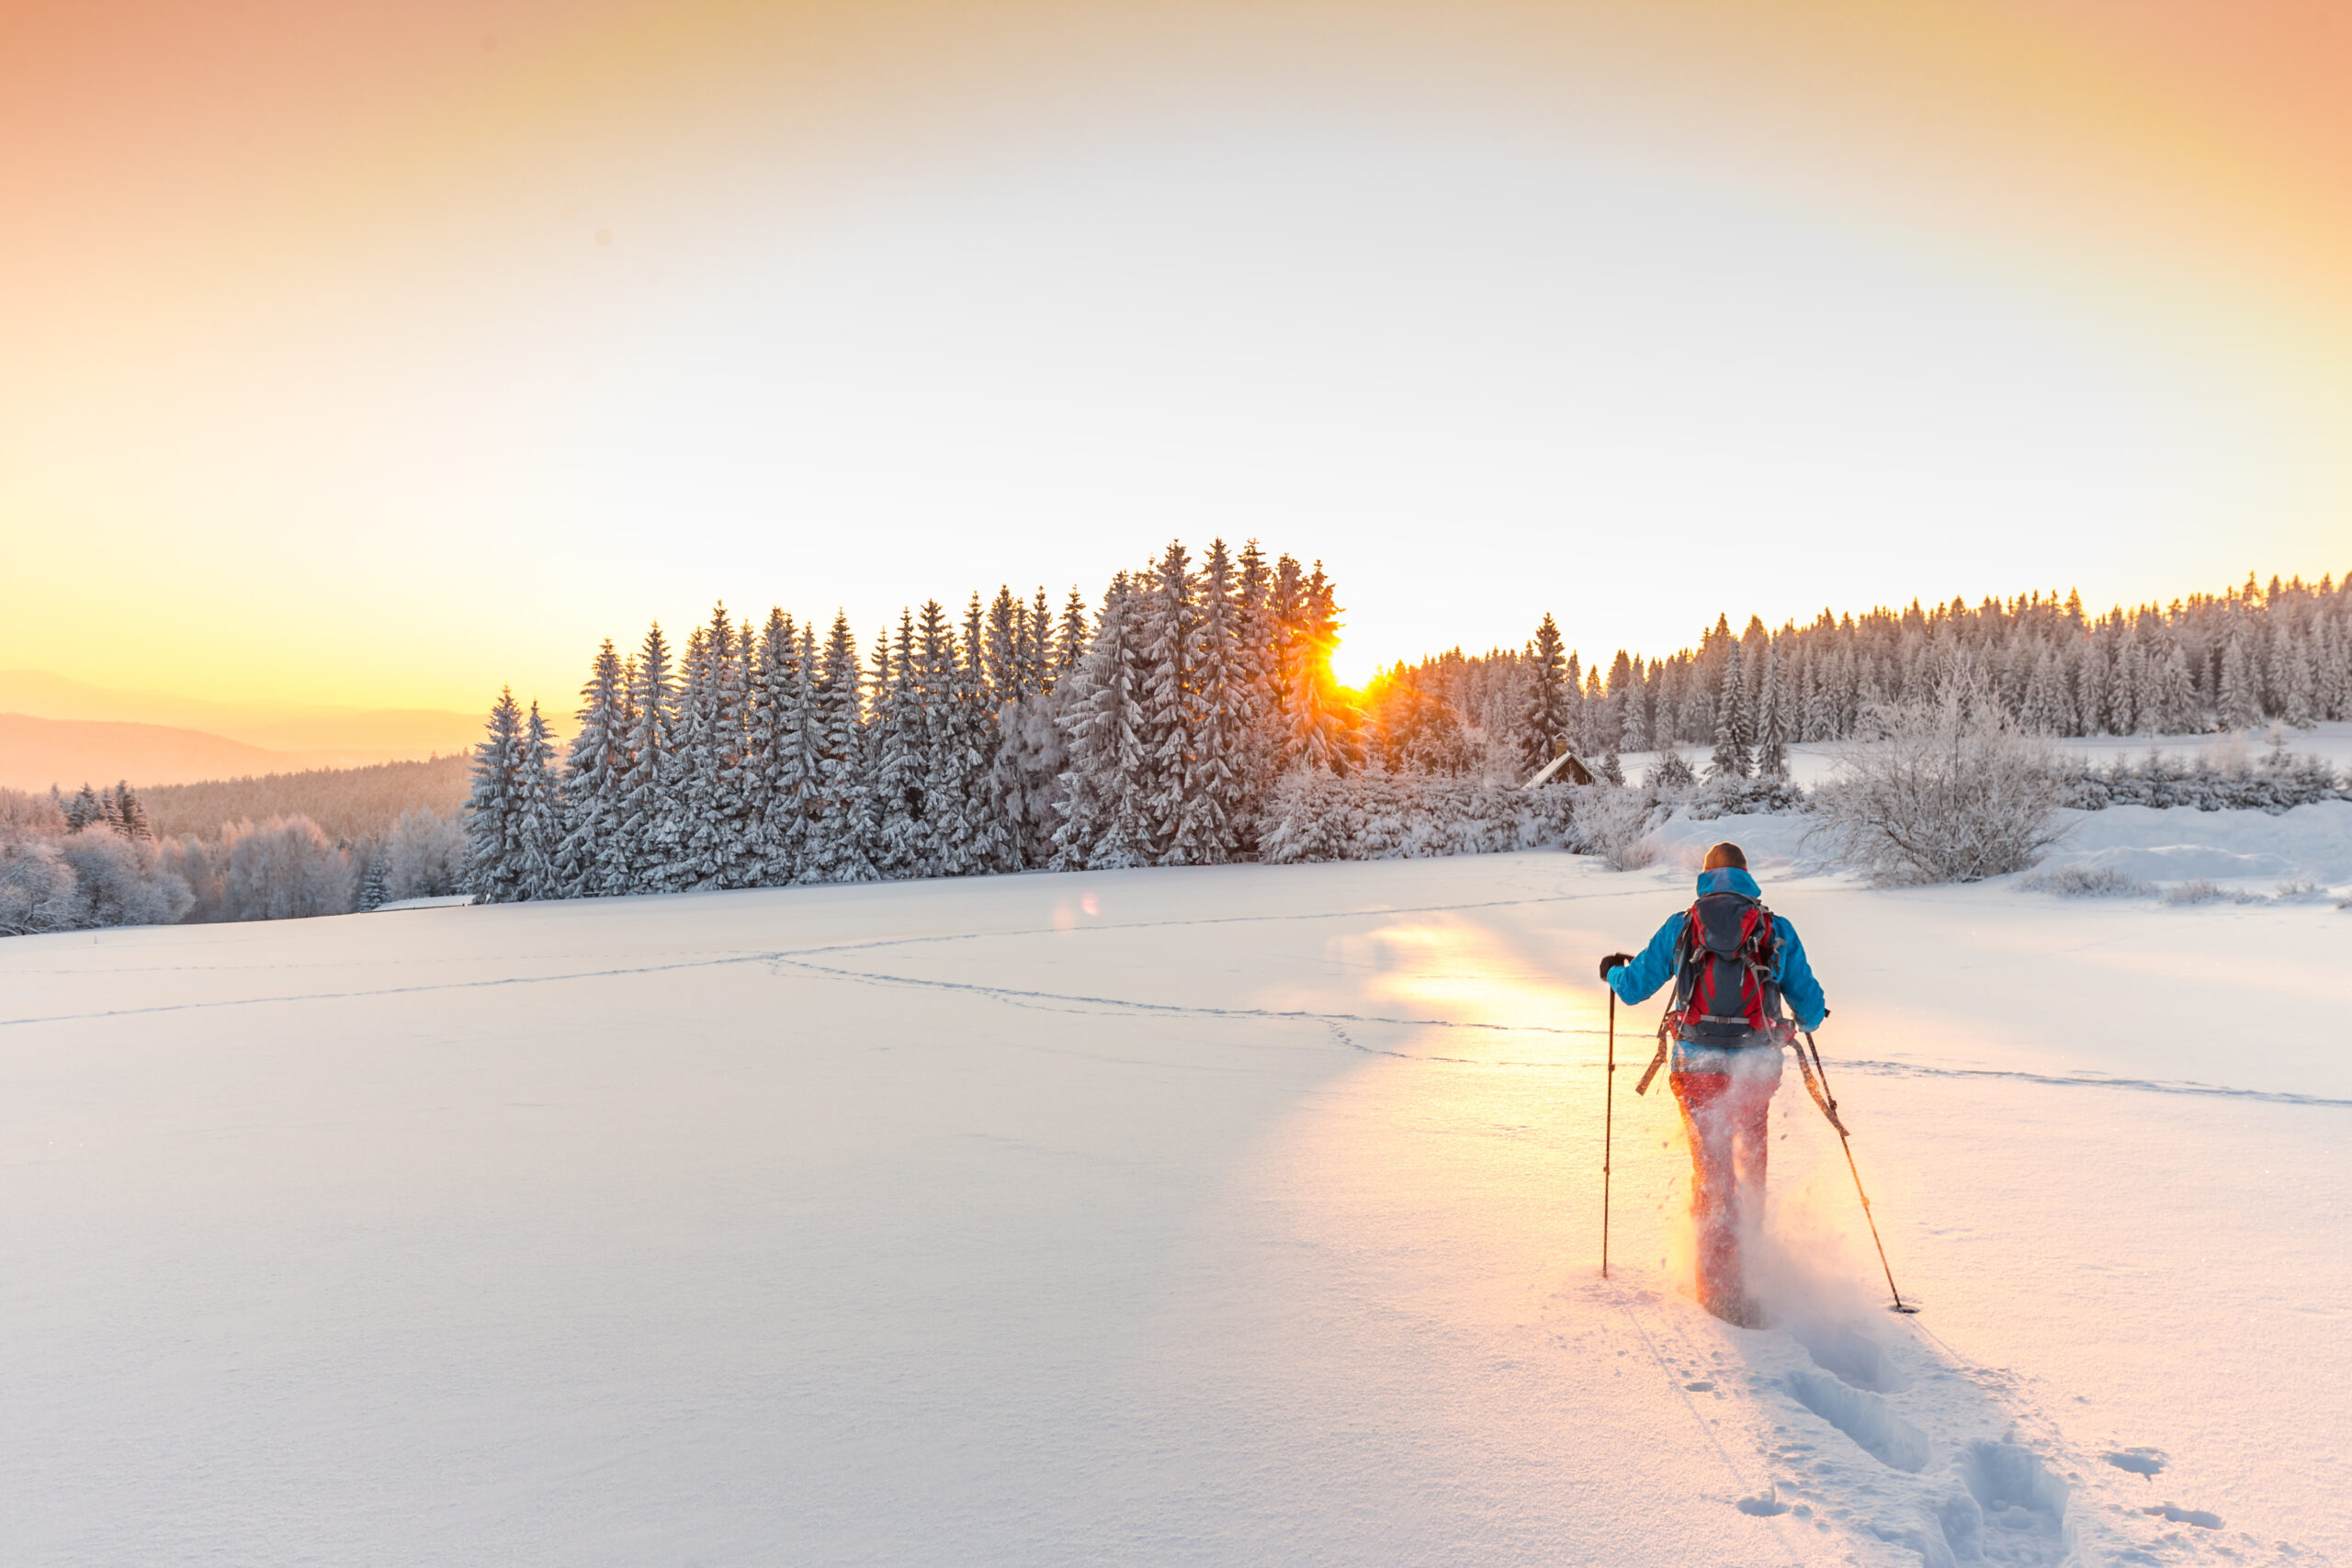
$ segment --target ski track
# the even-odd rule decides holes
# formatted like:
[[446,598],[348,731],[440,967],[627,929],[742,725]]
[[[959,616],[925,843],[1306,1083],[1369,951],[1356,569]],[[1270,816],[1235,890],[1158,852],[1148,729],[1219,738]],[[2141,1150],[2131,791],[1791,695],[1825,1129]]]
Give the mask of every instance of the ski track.
[[[1645,1290],[1594,1283],[1587,1294],[1618,1309],[1690,1415],[1738,1495],[1702,1499],[1768,1521],[1789,1561],[1818,1561],[1814,1549],[1845,1546],[1853,1562],[1953,1568],[1978,1562],[2005,1568],[2323,1562],[2288,1542],[2266,1543],[2230,1529],[2220,1512],[2152,1501],[2132,1488],[2154,1450],[2133,1449],[2120,1457],[2073,1443],[2014,1374],[1970,1362],[1914,1317],[1871,1320],[1849,1312],[1803,1306],[1788,1309],[1789,1322],[1763,1330],[1737,1329]],[[1753,1456],[1744,1463],[1721,1433],[1737,1427],[1747,1432]]]
[[[349,999],[613,978],[762,963],[845,982],[964,992],[1014,1005],[1052,1006],[1063,1011],[1140,1012],[1227,1020],[1312,1021],[1331,1025],[1340,1043],[1363,1054],[1454,1065],[1547,1069],[1603,1066],[1602,1061],[1445,1056],[1366,1046],[1336,1027],[1349,1023],[1555,1037],[1600,1038],[1606,1031],[1589,1028],[1316,1011],[1312,1010],[1234,1009],[990,986],[811,963],[814,957],[922,944],[1186,926],[1453,912],[1569,900],[1533,898],[1437,906],[1108,924],[1065,931],[1051,927],[930,934],[629,966],[428,983],[358,990],[301,992],[72,1013],[0,1018],[0,1028],[78,1021],[246,1006]],[[2046,1074],[2017,1069],[1969,1068],[1856,1057],[1840,1059],[1840,1070],[1881,1077],[2007,1080],[2041,1086],[2232,1099],[2313,1108],[2352,1109],[2352,1100],[2185,1081],[2122,1077],[2093,1072]],[[210,966],[175,965],[153,970],[130,969],[112,973],[220,972]],[[1626,1031],[1635,1046],[1649,1042],[1653,1032],[1636,1028]],[[294,966],[251,965],[243,971],[277,970]]]

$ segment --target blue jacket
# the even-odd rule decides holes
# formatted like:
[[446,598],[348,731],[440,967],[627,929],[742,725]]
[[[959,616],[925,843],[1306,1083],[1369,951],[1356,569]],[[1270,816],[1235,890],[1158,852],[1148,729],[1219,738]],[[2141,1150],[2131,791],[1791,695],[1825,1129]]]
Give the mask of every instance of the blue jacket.
[[[1801,1031],[1819,1028],[1828,1010],[1819,984],[1813,974],[1799,936],[1787,918],[1774,915],[1778,957],[1777,981]],[[1688,911],[1678,911],[1667,919],[1645,948],[1633,962],[1611,971],[1607,981],[1621,999],[1630,1005],[1643,1002],[1675,977],[1675,951]],[[1698,874],[1697,894],[1732,892],[1760,899],[1760,888],[1745,869],[1723,868]]]

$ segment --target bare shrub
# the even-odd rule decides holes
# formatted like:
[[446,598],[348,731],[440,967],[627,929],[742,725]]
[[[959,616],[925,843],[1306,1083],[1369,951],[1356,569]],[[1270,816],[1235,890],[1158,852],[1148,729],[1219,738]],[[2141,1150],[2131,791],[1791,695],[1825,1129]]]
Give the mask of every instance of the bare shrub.
[[1817,825],[1808,833],[1880,886],[1972,881],[2023,870],[2064,835],[2055,812],[2060,802],[2061,773],[2055,750],[2046,739],[2027,733],[1989,702],[1957,689],[1928,702],[1875,707],[1864,716],[1861,737],[1840,750],[1836,776],[1815,793]]
[[2064,897],[2152,897],[2159,891],[2154,885],[2110,866],[2091,866],[2071,863],[2032,873],[2019,881],[2019,887]]
[[1580,852],[1600,855],[1611,868],[1622,871],[1648,866],[1657,859],[1658,850],[1652,834],[1654,807],[1645,792],[1603,783],[1575,787],[1574,845]]
[[2217,902],[2249,904],[2267,902],[2261,895],[2241,890],[2225,889],[2211,879],[2198,878],[2176,884],[2165,892],[2163,902],[2175,906],[2191,906]]
[[2326,887],[2315,879],[2309,877],[2298,877],[2280,881],[2274,888],[2272,897],[2276,901],[2295,903],[2316,902],[2324,900],[2328,893]]

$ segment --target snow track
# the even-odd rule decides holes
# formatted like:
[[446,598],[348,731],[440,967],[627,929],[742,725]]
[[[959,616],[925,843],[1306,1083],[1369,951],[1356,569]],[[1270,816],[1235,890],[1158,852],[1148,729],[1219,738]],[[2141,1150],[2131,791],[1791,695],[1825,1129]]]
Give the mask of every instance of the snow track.
[[[0,942],[0,1222],[13,1239],[0,1318],[17,1353],[0,1364],[0,1562],[1557,1563],[2192,1563],[2352,1561],[2339,1429],[2352,1408],[2346,1161],[2352,1072],[2325,1050],[2327,1008],[2277,975],[2328,963],[2346,928],[2333,910],[2140,916],[1985,891],[1929,897],[1765,880],[1808,938],[1838,1012],[1822,1038],[1915,1319],[1888,1314],[1838,1145],[1792,1083],[1778,1103],[1766,1291],[1778,1327],[1734,1329],[1686,1299],[1679,1139],[1668,1097],[1631,1095],[1654,1014],[1619,1012],[1614,1280],[1596,1279],[1603,1008],[1591,955],[1639,941],[1683,895],[1677,881],[1532,854],[1406,864],[1131,873],[483,908]],[[2003,1008],[2065,994],[2111,946],[2211,984],[2108,996],[2116,1034],[2038,1046],[2050,1010]],[[1908,1010],[1922,942],[2002,980],[1975,1022]],[[2211,1021],[2236,1009],[2260,1049],[2211,1050]]]

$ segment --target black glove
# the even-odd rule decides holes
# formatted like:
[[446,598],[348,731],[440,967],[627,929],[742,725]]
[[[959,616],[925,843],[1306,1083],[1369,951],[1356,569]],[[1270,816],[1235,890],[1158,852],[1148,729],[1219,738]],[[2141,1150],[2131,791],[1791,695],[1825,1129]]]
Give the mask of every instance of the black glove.
[[1633,955],[1622,952],[1609,954],[1600,961],[1600,976],[1605,984],[1611,973],[1614,968],[1630,964],[1634,961]]

